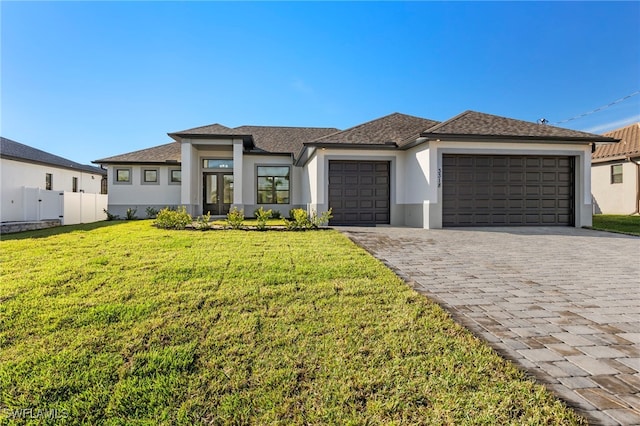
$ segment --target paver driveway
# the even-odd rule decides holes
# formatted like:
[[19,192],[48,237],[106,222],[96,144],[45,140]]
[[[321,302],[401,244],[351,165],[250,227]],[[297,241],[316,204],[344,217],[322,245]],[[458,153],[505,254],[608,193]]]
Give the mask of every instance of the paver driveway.
[[418,291],[438,302],[458,321],[491,344],[498,352],[520,365],[594,424],[640,424],[640,238],[589,230],[565,227],[515,228],[481,228],[434,230],[388,227],[366,228],[339,227],[339,230],[384,262]]

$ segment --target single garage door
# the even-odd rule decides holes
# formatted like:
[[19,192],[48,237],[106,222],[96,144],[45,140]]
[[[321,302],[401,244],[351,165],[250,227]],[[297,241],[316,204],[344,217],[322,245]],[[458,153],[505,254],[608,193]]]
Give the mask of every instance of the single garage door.
[[493,226],[574,225],[574,157],[544,156],[496,156],[474,155],[452,155],[444,154],[442,172],[443,198],[443,226]]
[[365,225],[390,224],[390,164],[386,161],[344,161],[330,160],[329,165],[329,206],[332,210],[333,219],[329,222],[333,225]]

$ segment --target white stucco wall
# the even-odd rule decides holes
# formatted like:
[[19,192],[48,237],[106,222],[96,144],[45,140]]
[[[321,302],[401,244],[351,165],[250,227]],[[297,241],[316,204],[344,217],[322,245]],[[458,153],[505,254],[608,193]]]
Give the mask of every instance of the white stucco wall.
[[[304,183],[302,178],[303,172],[303,168],[293,166],[292,156],[288,155],[254,155],[250,154],[243,157],[243,204],[246,216],[252,216],[254,211],[260,207],[267,210],[279,211],[283,216],[288,216],[290,208],[300,208],[303,204],[303,194],[306,190],[303,187]],[[257,204],[257,166],[286,166],[290,167],[290,204]]]
[[[178,170],[182,168],[179,164],[167,165],[152,165],[133,164],[129,165],[107,165],[108,177],[108,209],[110,213],[124,217],[128,208],[137,209],[136,216],[140,218],[146,217],[146,207],[152,207],[158,209],[168,206],[176,206],[181,204],[181,184],[170,184],[170,170]],[[158,169],[159,183],[142,183],[144,169]],[[115,177],[117,169],[131,169],[131,178],[129,183],[117,183]],[[186,178],[183,173],[182,180]]]
[[[633,214],[636,210],[637,174],[637,167],[633,162],[625,161],[616,162],[598,163],[592,164],[591,173],[591,179],[594,210],[595,214]],[[622,183],[611,183],[611,166],[622,164],[623,174]]]
[[[1,158],[0,163],[1,189],[0,221],[11,221],[34,220],[25,218],[25,199],[24,188],[40,188],[44,190],[46,186],[46,173],[52,173],[53,192],[72,192],[72,178],[76,177],[78,181],[78,190],[87,193],[100,193],[102,175],[83,171],[60,168],[52,166],[24,162]],[[50,214],[43,212],[45,216]]]

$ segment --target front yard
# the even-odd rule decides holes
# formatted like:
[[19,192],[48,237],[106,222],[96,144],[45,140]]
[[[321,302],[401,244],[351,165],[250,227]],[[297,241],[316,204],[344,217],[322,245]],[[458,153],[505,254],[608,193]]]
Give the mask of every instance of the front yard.
[[153,228],[149,220],[74,226],[3,237],[0,243],[1,280],[0,285],[0,422],[21,416],[25,409],[55,411],[61,424],[480,424],[579,424],[583,420],[454,322],[437,306],[411,290],[389,270],[337,232],[166,231]]
[[593,216],[593,223],[592,228],[594,229],[628,234],[640,236],[640,216],[620,215],[608,215],[600,214]]

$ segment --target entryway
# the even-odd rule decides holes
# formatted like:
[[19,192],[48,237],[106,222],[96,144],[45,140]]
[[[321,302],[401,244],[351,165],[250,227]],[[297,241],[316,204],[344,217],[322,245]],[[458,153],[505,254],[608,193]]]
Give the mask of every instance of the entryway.
[[233,203],[233,174],[226,172],[209,172],[203,174],[203,214],[220,215],[225,215],[229,212],[231,204]]

